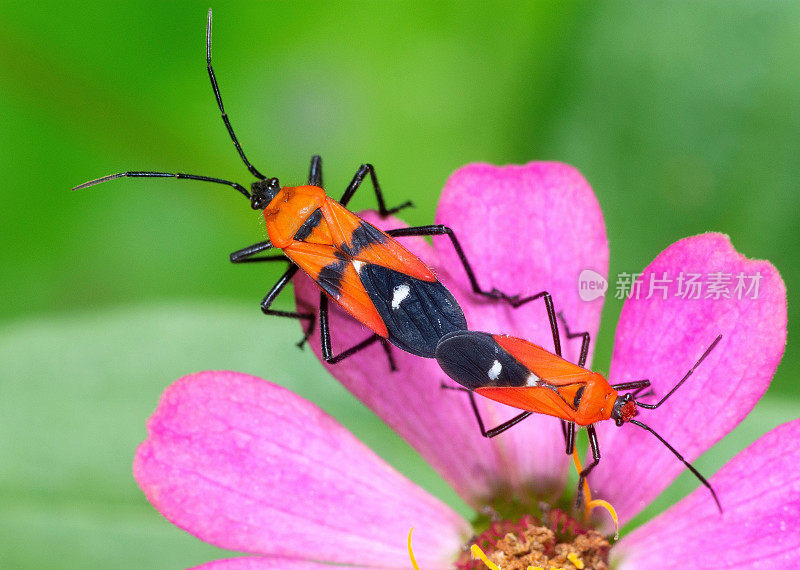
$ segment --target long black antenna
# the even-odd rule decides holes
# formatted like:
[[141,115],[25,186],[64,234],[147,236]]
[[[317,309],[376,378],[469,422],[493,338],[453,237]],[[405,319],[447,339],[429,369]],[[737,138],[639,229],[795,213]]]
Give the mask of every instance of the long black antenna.
[[722,339],[721,333],[712,343],[695,364],[677,384],[656,404],[647,404],[636,401],[637,406],[647,409],[656,409],[668,399],[689,377],[694,371],[710,353]]
[[250,193],[244,187],[237,183],[222,179],[211,177],[195,175],[183,173],[172,173],[148,171],[128,171],[102,177],[94,180],[89,181],[72,188],[72,190],[78,190],[123,177],[143,177],[166,178],[173,178],[185,180],[197,180],[227,185],[235,189],[250,200]]
[[241,158],[248,169],[255,177],[262,180],[267,178],[257,170],[248,160],[235,134],[227,114],[224,108],[220,92],[211,62],[212,12],[210,8],[208,12],[206,39],[207,63],[207,69],[211,83],[222,118],[230,136]]
[[634,424],[644,429],[652,434],[664,444],[701,482],[705,486],[709,489],[718,508],[721,514],[723,511],[720,502],[714,490],[704,476],[702,475],[687,461],[672,446],[650,427],[636,420],[631,419],[630,423]]
[[[182,173],[173,173],[149,171],[128,171],[102,177],[76,186],[71,190],[78,190],[123,177],[139,177],[172,178],[188,180],[197,180],[221,184],[232,187],[247,198],[251,198],[250,192],[241,185],[232,181],[211,177]],[[224,109],[219,89],[211,63],[212,12],[209,8],[207,23],[206,41],[207,69],[212,86],[222,118],[240,156],[250,172],[256,177],[262,180],[266,178],[248,161],[234,132],[227,114]]]

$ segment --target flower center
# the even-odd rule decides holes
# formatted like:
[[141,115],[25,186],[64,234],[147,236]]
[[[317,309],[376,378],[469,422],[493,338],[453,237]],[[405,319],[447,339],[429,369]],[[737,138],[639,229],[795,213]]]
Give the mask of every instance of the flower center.
[[528,514],[517,521],[506,520],[493,522],[488,528],[468,543],[454,566],[459,570],[487,570],[487,564],[479,558],[474,558],[474,554],[482,552],[488,561],[501,570],[528,570],[532,568],[576,570],[607,570],[610,543],[597,531],[585,527],[561,510],[553,509],[540,520]]

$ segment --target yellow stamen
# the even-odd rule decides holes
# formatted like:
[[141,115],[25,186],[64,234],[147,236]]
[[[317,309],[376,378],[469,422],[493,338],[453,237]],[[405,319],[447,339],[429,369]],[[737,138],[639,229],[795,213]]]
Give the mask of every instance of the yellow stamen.
[[584,562],[574,553],[569,553],[566,558],[579,570],[584,570],[585,566]]
[[471,551],[474,558],[477,558],[483,561],[490,570],[500,570],[500,568],[492,562],[491,562],[478,545],[474,544],[471,547]]
[[409,532],[407,542],[407,546],[410,559],[414,570],[420,570],[415,558],[412,547],[412,535],[414,528],[412,527]]
[[587,508],[589,513],[596,508],[601,507],[606,509],[612,518],[615,526],[614,540],[619,540],[619,531],[618,516],[614,508],[611,504],[604,500],[599,499],[595,499],[587,502]]
[[[606,501],[598,499],[592,500],[588,482],[584,478],[583,485],[585,512],[584,514],[587,519],[592,510],[599,507],[605,508],[613,519],[615,527],[615,532],[614,539],[619,540],[619,530],[618,517],[616,512],[612,505]],[[572,458],[578,473],[582,471],[581,463],[578,454],[577,449],[573,449]]]

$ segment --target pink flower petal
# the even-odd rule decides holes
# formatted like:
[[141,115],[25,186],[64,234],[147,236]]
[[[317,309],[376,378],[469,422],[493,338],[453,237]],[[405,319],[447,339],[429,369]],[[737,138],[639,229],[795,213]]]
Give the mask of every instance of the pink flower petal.
[[406,538],[410,528],[415,526],[415,551],[421,564],[437,568],[452,560],[470,527],[452,510],[395,471],[317,407],[285,389],[252,376],[229,372],[205,372],[181,378],[167,389],[148,425],[148,439],[138,448],[133,473],[152,504],[171,522],[208,542],[224,548],[252,553],[348,564],[407,568]]
[[[746,416],[767,388],[783,353],[786,337],[787,312],[785,287],[777,271],[769,262],[749,260],[735,251],[726,235],[710,233],[684,239],[672,245],[659,255],[644,272],[642,296],[626,300],[618,326],[610,376],[613,383],[649,378],[658,396],[646,398],[646,402],[656,402],[679,381],[720,333],[722,340],[686,383],[658,410],[641,410],[638,419],[651,427],[675,447],[687,460],[692,461],[724,436]],[[598,427],[603,460],[591,475],[591,485],[598,490],[598,497],[613,502],[622,522],[629,520],[664,489],[685,468],[666,448],[644,430],[632,425],[617,428],[609,421]],[[685,299],[676,296],[677,282],[670,283],[665,300],[659,292],[645,300],[651,275],[660,279],[665,271],[674,280],[680,272],[707,275],[719,272],[732,275],[734,283],[739,272],[747,276],[759,273],[762,277],[757,298],[742,297]],[[714,506],[711,497],[706,495],[709,505]]]
[[[499,167],[482,163],[471,164],[457,170],[448,180],[439,204],[436,221],[454,229],[483,289],[495,287],[509,294],[531,295],[546,290],[552,294],[556,310],[563,313],[572,332],[587,331],[594,335],[598,329],[604,299],[601,295],[589,302],[580,299],[578,281],[582,270],[592,270],[605,277],[608,271],[608,246],[602,213],[592,189],[580,173],[569,165],[553,162],[533,162],[523,166],[511,165]],[[447,239],[439,238],[434,241],[443,273],[449,275],[448,287],[460,293],[466,307],[482,309],[468,313],[470,329],[515,335],[551,348],[552,337],[542,302],[534,302],[515,310],[506,305],[475,299],[457,255]],[[580,341],[565,342],[565,355],[571,360],[578,360]]]
[[[558,163],[532,163],[525,166],[496,167],[483,164],[470,165],[456,171],[447,182],[436,221],[453,227],[475,271],[481,287],[488,290],[495,286],[510,294],[534,294],[546,289],[552,293],[558,310],[563,310],[572,331],[597,331],[603,297],[588,303],[578,298],[577,277],[586,268],[607,275],[608,249],[602,215],[591,189],[575,169]],[[444,392],[439,388],[442,381],[449,381],[434,362],[392,349],[399,371],[390,374],[381,346],[376,345],[336,365],[327,367],[343,384],[419,451],[468,503],[478,507],[502,485],[545,493],[560,491],[567,464],[559,423],[551,418],[532,417],[491,442],[480,435],[467,399],[463,394]],[[435,252],[422,238],[400,238],[403,244],[436,269],[439,277],[460,301],[472,329],[515,334],[552,347],[552,338],[542,300],[517,309],[474,295],[447,236],[434,236]],[[330,311],[334,353],[338,353],[369,336],[369,331],[338,311]],[[298,304],[303,310],[318,307],[319,289],[303,276],[294,279]],[[518,412],[509,408],[481,402],[488,423],[493,426]],[[396,220],[383,220],[370,213],[363,214],[368,221],[382,228],[405,226]],[[576,359],[581,342],[566,341],[567,354]],[[310,344],[319,356],[319,339],[316,332]]]
[[724,510],[722,516],[708,499],[706,490],[702,487],[656,518],[624,538],[613,552],[621,570],[684,567],[696,569],[741,568],[796,568],[800,563],[800,427],[800,420],[795,420],[772,430],[726,464],[710,481],[719,494]]
[[287,559],[283,558],[249,557],[241,557],[219,560],[210,562],[194,567],[189,570],[338,570],[365,568],[360,566],[334,566],[313,562]]

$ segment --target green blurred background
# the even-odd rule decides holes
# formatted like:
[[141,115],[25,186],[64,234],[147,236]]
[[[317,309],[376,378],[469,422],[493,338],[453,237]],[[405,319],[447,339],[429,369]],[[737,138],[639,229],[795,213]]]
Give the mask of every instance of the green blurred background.
[[[296,324],[261,317],[256,304],[281,269],[231,266],[227,253],[262,238],[263,227],[242,198],[224,187],[172,181],[123,180],[75,194],[69,188],[88,179],[127,169],[182,171],[250,182],[219,119],[203,64],[206,3],[138,1],[64,3],[48,0],[5,5],[0,15],[0,95],[2,171],[0,320],[0,568],[179,568],[224,555],[167,524],[146,502],[129,473],[132,456],[162,389],[180,375],[201,369],[231,368],[275,380],[320,403],[401,470],[466,513],[456,497],[412,451],[328,377],[308,351],[286,354],[286,338],[297,336]],[[326,184],[336,196],[364,160],[374,163],[391,204],[410,196],[419,207],[403,214],[411,224],[431,223],[442,184],[453,170],[467,162],[522,163],[532,160],[561,160],[579,168],[595,189],[605,215],[611,246],[611,273],[640,271],[669,242],[708,230],[725,231],[745,256],[770,259],[781,271],[790,292],[790,324],[796,322],[800,213],[797,203],[800,174],[800,3],[646,3],[321,3],[229,2],[214,4],[214,62],[228,112],[252,162],[287,185],[302,182],[312,153],[324,155]],[[697,463],[709,473],[764,431],[798,415],[796,327],[792,327],[786,356],[768,394],[744,424]],[[608,299],[594,366],[607,370],[620,301]],[[653,507],[657,510],[696,484],[682,476]],[[354,200],[355,209],[374,205],[366,192]]]

